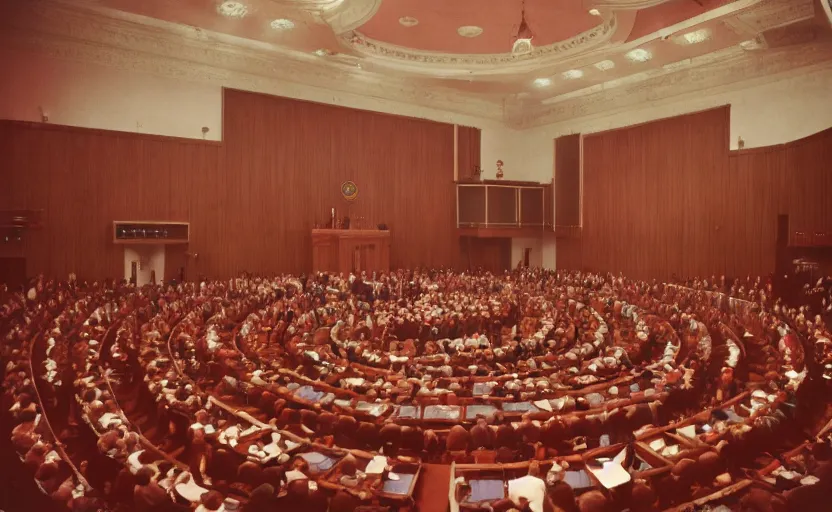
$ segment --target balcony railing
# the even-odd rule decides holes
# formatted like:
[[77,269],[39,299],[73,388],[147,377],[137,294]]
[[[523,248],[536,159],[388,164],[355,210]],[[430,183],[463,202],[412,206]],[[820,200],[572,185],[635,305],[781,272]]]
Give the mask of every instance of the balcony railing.
[[551,185],[519,182],[485,182],[481,183],[457,183],[457,228],[531,228],[538,227],[542,229],[552,224],[552,202]]

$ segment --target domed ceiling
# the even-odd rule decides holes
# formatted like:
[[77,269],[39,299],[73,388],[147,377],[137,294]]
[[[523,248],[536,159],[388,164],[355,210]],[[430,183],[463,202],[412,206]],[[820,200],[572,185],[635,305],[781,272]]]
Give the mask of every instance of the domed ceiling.
[[[812,64],[829,56],[830,24],[820,25],[816,0],[140,0],[40,0],[87,11],[156,33],[184,34],[204,41],[207,60],[213,44],[252,52],[251,72],[294,81],[373,94],[371,84],[388,84],[388,91],[419,87],[427,98],[460,94],[469,102],[489,103],[505,114],[509,107],[521,112],[525,124],[552,120],[541,113],[552,105],[587,97],[615,96],[619,102],[644,85],[673,74],[672,87],[715,86],[722,80],[737,80],[772,71],[761,60],[776,60],[779,70]],[[314,69],[335,69],[340,83],[319,83],[325,74]],[[713,73],[693,77],[689,70],[713,66]],[[311,70],[302,81],[294,70],[302,65]],[[797,51],[801,45],[813,47],[811,52]],[[530,39],[530,45],[518,45],[518,40]],[[23,13],[29,3],[16,4]],[[784,48],[794,52],[783,58]]]
[[422,51],[456,54],[490,54],[509,53],[520,25],[523,9],[536,46],[546,46],[559,42],[569,40],[602,24],[600,17],[591,15],[580,1],[517,0],[396,0],[383,2],[374,16],[357,30],[367,38],[402,47]]

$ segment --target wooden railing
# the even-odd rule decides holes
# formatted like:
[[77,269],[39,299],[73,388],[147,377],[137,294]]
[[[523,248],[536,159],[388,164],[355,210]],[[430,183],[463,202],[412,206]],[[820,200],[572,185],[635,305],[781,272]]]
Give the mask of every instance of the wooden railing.
[[552,222],[551,213],[552,208],[551,185],[528,182],[513,182],[490,181],[479,183],[457,183],[457,228],[540,228],[551,227]]

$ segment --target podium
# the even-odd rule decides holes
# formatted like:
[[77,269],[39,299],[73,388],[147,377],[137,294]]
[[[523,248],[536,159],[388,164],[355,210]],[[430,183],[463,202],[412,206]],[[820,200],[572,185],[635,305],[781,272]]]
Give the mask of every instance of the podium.
[[390,232],[378,230],[350,230],[328,229],[312,229],[313,261],[313,271],[326,271],[346,274],[352,272],[385,272],[389,270],[390,248]]

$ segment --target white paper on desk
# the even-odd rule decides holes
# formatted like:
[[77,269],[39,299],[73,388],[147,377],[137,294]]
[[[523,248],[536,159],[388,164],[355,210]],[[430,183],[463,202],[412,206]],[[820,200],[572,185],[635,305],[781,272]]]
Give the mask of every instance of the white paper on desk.
[[244,437],[253,433],[254,433],[261,429],[256,425],[252,425],[252,426],[246,429],[240,433],[240,437]]
[[528,475],[508,481],[508,489],[509,499],[516,503],[520,501],[520,497],[529,500],[529,508],[534,512],[543,512],[543,506],[546,495],[546,489],[544,481],[542,479]]
[[210,435],[211,434],[215,433],[216,431],[215,427],[213,425],[209,424],[210,425],[206,425],[204,428],[205,433]]
[[630,481],[630,473],[620,465],[627,456],[627,449],[625,448],[618,453],[612,461],[604,461],[600,467],[592,464],[587,464],[587,469],[607,489],[611,489],[619,486],[625,484]]
[[286,473],[287,484],[292,482],[296,480],[308,480],[308,476],[300,471],[298,470],[291,470]]
[[666,447],[662,450],[660,454],[664,457],[672,457],[678,455],[680,452],[680,447],[677,445],[671,445]]
[[200,501],[202,494],[208,492],[208,490],[196,484],[193,480],[190,480],[186,483],[179,483],[175,488],[178,494],[188,501],[193,503]]
[[106,428],[110,424],[115,422],[119,422],[121,421],[118,415],[113,413],[107,413],[103,414],[99,419],[101,426]]
[[598,466],[588,465],[587,468],[598,480],[606,489],[611,489],[629,482],[631,478],[629,473],[622,466],[617,456],[613,461],[604,462],[602,466]]
[[653,451],[660,452],[666,447],[666,442],[664,438],[660,437],[660,438],[654,440],[649,443],[649,446]]
[[553,410],[551,403],[547,400],[540,400],[533,402],[533,406],[534,405],[540,409],[544,410],[548,412],[552,412]]
[[376,455],[368,464],[364,472],[367,474],[382,474],[388,463],[386,456],[380,455]]
[[140,457],[144,452],[144,450],[139,450],[129,455],[128,459],[129,469],[131,473],[135,475],[142,467],[144,465],[140,461]]
[[279,446],[275,443],[266,444],[263,448],[263,452],[270,457],[275,457],[279,456],[282,452]]
[[689,425],[684,427],[676,429],[676,434],[692,439],[696,437],[696,425]]

